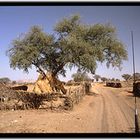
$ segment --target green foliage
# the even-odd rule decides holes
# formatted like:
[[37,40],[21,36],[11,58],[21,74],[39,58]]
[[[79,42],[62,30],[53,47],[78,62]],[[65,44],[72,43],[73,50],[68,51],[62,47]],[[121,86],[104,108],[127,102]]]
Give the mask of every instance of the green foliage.
[[127,82],[132,76],[130,74],[123,74],[122,76]]
[[88,81],[90,80],[89,76],[84,72],[78,72],[74,74],[73,73],[72,77],[75,82]]
[[115,80],[119,82],[120,80],[121,79],[117,79]]
[[0,78],[0,83],[4,83],[7,84],[11,82],[11,80],[7,77],[2,77],[4,78]]
[[12,81],[12,84],[16,84],[17,82],[16,81]]
[[56,24],[53,35],[46,34],[39,26],[33,26],[29,32],[18,38],[13,41],[12,46],[7,52],[10,59],[10,66],[15,69],[15,68],[22,69],[27,73],[29,68],[32,68],[32,64],[37,68],[38,72],[51,71],[54,75],[61,74],[65,75],[65,68],[67,67],[71,69],[74,66],[78,67],[80,70],[94,74],[97,67],[97,62],[102,62],[100,63],[106,62],[107,67],[111,66],[120,68],[122,61],[127,59],[127,54],[126,50],[124,46],[117,38],[115,32],[115,28],[108,24],[104,25],[102,24],[88,25],[81,23],[79,15],[76,15],[69,18],[65,18]]
[[101,77],[101,80],[104,82],[108,80],[106,77]]
[[[140,73],[135,73],[135,80],[138,81],[140,80]],[[134,79],[134,75],[133,73],[133,77]]]
[[112,78],[111,81],[115,81],[115,78]]
[[101,77],[100,75],[95,75],[94,78],[96,79],[97,83]]
[[[32,65],[40,65],[41,62],[43,67],[44,64],[43,59],[45,57],[43,53],[48,51],[48,48],[52,45],[53,41],[52,37],[48,35],[48,36],[44,33],[40,27],[36,26],[33,26],[30,31],[19,38],[13,41],[12,46],[14,46],[10,49],[9,50],[10,64],[10,66],[14,68],[15,69],[16,67],[20,69],[22,69],[27,72],[28,72],[28,68],[31,68]],[[49,47],[45,47],[48,46],[50,46]]]

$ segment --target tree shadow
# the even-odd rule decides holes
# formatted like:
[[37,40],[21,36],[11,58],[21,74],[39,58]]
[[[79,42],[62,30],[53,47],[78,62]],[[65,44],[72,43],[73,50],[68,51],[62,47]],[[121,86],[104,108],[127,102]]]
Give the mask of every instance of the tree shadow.
[[85,95],[92,96],[97,96],[100,95],[94,92],[89,92]]

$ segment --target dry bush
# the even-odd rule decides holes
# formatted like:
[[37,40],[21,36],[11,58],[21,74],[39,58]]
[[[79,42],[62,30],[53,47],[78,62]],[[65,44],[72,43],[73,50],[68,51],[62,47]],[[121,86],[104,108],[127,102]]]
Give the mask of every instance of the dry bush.
[[51,98],[49,94],[46,94],[38,95],[34,93],[31,93],[23,91],[19,91],[13,90],[13,89],[9,87],[4,84],[0,84],[0,107],[1,111],[3,109],[22,109],[37,108],[42,104],[43,100],[50,100],[50,98]]

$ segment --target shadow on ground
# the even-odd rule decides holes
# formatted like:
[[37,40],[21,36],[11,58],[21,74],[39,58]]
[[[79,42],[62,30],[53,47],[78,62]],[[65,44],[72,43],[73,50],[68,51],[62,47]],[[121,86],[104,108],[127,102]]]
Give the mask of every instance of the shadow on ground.
[[100,95],[94,92],[90,92],[86,95],[91,96],[97,96]]

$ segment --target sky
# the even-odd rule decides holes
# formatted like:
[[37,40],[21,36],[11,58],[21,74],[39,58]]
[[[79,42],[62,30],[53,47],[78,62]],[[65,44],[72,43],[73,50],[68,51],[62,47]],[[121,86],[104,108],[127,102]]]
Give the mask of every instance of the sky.
[[[96,71],[96,74],[110,78],[116,78],[121,79],[122,77],[121,75],[125,73],[131,74],[133,73],[132,62],[132,49],[131,36],[130,32],[133,31],[134,37],[135,56],[136,72],[140,72],[140,33],[140,6],[0,6],[0,63],[0,78],[4,77],[8,77],[12,80],[37,80],[38,74],[34,67],[30,70],[28,74],[18,69],[14,70],[10,68],[9,59],[6,55],[6,51],[12,46],[12,40],[16,39],[20,34],[24,33],[29,31],[30,27],[34,25],[38,25],[42,27],[46,33],[54,33],[53,30],[54,26],[62,19],[65,17],[68,17],[75,14],[79,14],[83,23],[88,24],[95,24],[99,23],[103,24],[110,23],[116,28],[117,32],[117,36],[125,45],[128,52],[128,61],[123,61],[122,68],[121,72],[119,69],[115,69],[111,67],[108,69],[105,64],[98,64],[98,67]],[[66,77],[59,76],[60,80],[67,81],[71,79],[71,75],[77,71],[74,67],[72,70],[67,69]],[[93,79],[93,74],[89,76]]]

